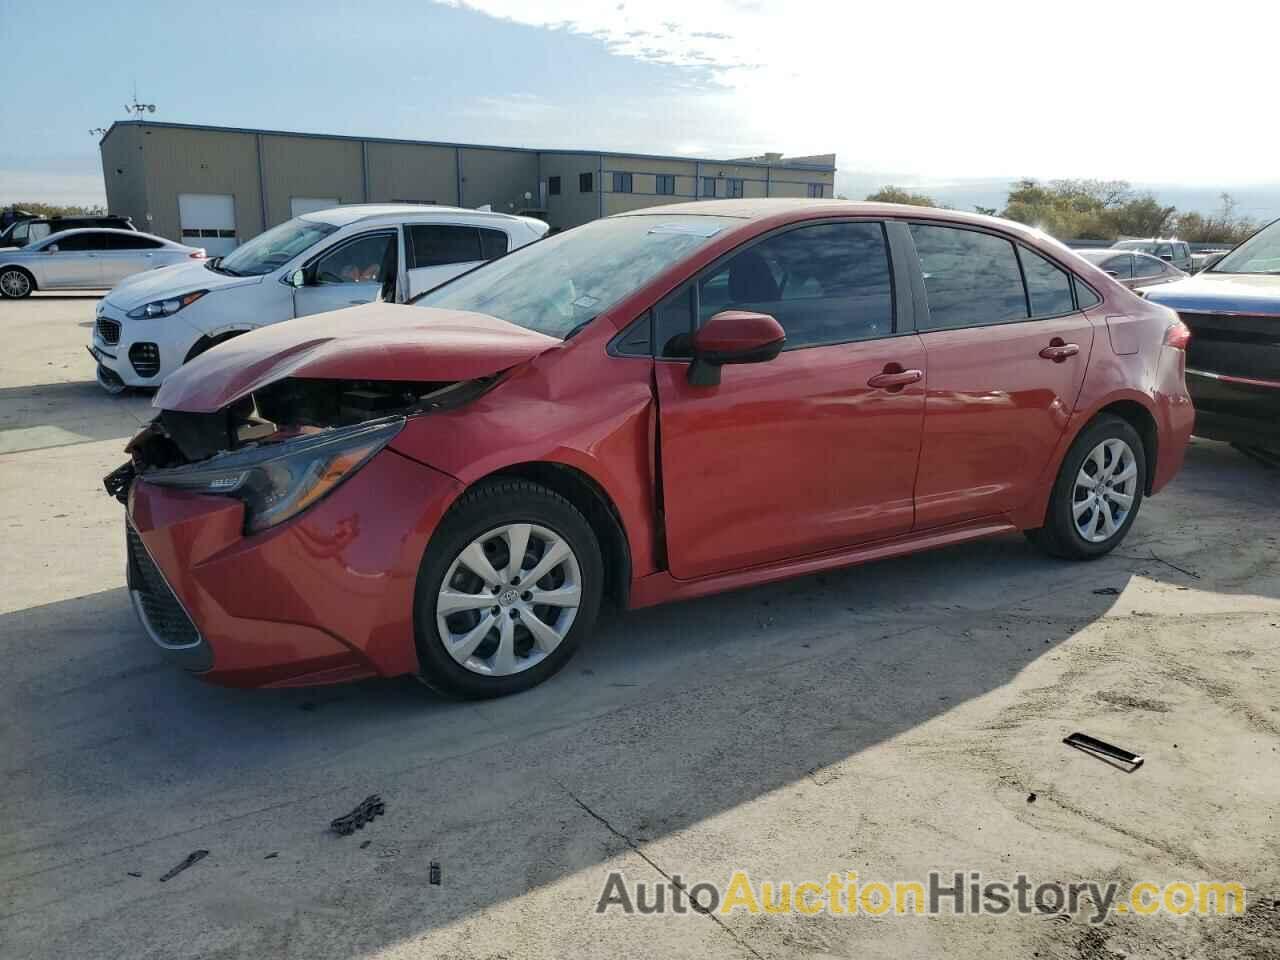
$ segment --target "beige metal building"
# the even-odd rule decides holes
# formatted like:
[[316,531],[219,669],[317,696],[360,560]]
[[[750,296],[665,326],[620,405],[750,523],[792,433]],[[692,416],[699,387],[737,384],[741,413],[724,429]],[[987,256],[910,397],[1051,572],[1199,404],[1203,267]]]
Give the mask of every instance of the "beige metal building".
[[141,121],[117,121],[102,138],[100,146],[109,211],[131,216],[138,228],[222,253],[267,228],[304,212],[347,203],[398,201],[476,207],[541,216],[555,228],[568,228],[602,216],[651,205],[712,197],[833,197],[835,154],[784,159],[780,154],[721,160],[576,150],[554,150],[338,136]]

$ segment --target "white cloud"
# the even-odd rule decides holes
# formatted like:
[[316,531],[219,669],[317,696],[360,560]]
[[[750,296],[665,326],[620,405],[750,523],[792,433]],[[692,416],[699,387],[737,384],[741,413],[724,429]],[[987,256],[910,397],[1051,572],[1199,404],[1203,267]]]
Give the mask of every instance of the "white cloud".
[[722,148],[724,140],[797,154],[836,150],[843,170],[892,170],[921,177],[1084,175],[1222,183],[1275,179],[1280,127],[1271,120],[1273,42],[1279,17],[1273,3],[1239,4],[1225,17],[1196,0],[1173,0],[1156,7],[1089,0],[1064,5],[1022,0],[849,4],[664,0],[613,4],[571,0],[470,0],[462,6],[517,23],[595,37],[620,57],[699,70],[703,81],[690,95],[650,100],[635,132],[652,149],[672,150],[675,139],[707,145],[711,154],[737,152]]

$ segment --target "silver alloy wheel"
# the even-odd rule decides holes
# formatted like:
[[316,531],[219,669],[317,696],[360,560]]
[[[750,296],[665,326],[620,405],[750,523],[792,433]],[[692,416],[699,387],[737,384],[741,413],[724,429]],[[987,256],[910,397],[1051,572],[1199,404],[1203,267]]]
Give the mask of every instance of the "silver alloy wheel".
[[0,275],[0,289],[6,296],[17,298],[26,296],[31,290],[30,280],[26,274],[19,270],[9,270]]
[[1094,447],[1082,463],[1074,485],[1072,507],[1074,524],[1081,537],[1091,543],[1103,543],[1115,535],[1123,526],[1134,503],[1138,478],[1137,462],[1132,449],[1124,440],[1112,438],[1103,441]]
[[559,646],[571,628],[581,603],[582,587],[579,561],[566,540],[552,530],[535,524],[515,523],[497,527],[477,537],[454,559],[443,580],[436,603],[436,628],[445,648],[455,661],[472,672],[488,676],[506,676],[522,672],[541,662]]

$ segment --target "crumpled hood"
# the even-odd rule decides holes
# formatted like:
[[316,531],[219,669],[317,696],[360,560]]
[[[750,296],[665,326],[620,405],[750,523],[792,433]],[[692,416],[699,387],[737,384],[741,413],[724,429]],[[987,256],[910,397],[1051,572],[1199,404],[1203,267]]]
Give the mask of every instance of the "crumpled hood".
[[152,402],[157,408],[190,412],[214,412],[268,384],[287,378],[429,381],[464,381],[494,374],[526,361],[563,341],[484,314],[382,303],[373,303],[277,323],[236,337],[182,366],[166,380]]
[[221,274],[207,268],[203,259],[140,272],[127,277],[115,286],[104,299],[107,303],[126,312],[140,305],[177,296],[202,289],[212,291],[257,284],[263,281],[262,276],[240,277]]
[[1178,310],[1217,313],[1239,313],[1280,317],[1280,275],[1232,274],[1206,272],[1173,283],[1147,288],[1144,293],[1147,300]]

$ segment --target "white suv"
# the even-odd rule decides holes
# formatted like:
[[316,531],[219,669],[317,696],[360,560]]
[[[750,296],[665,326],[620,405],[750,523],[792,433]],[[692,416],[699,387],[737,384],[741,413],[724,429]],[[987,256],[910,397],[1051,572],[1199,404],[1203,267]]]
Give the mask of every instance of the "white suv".
[[97,382],[113,393],[129,387],[155,387],[182,364],[225,339],[267,324],[382,299],[401,303],[472,268],[544,236],[549,225],[533,218],[457,208],[415,205],[353,205],[305,214],[264,232],[224,257],[150,271],[123,280],[98,305],[90,351],[98,361]]

